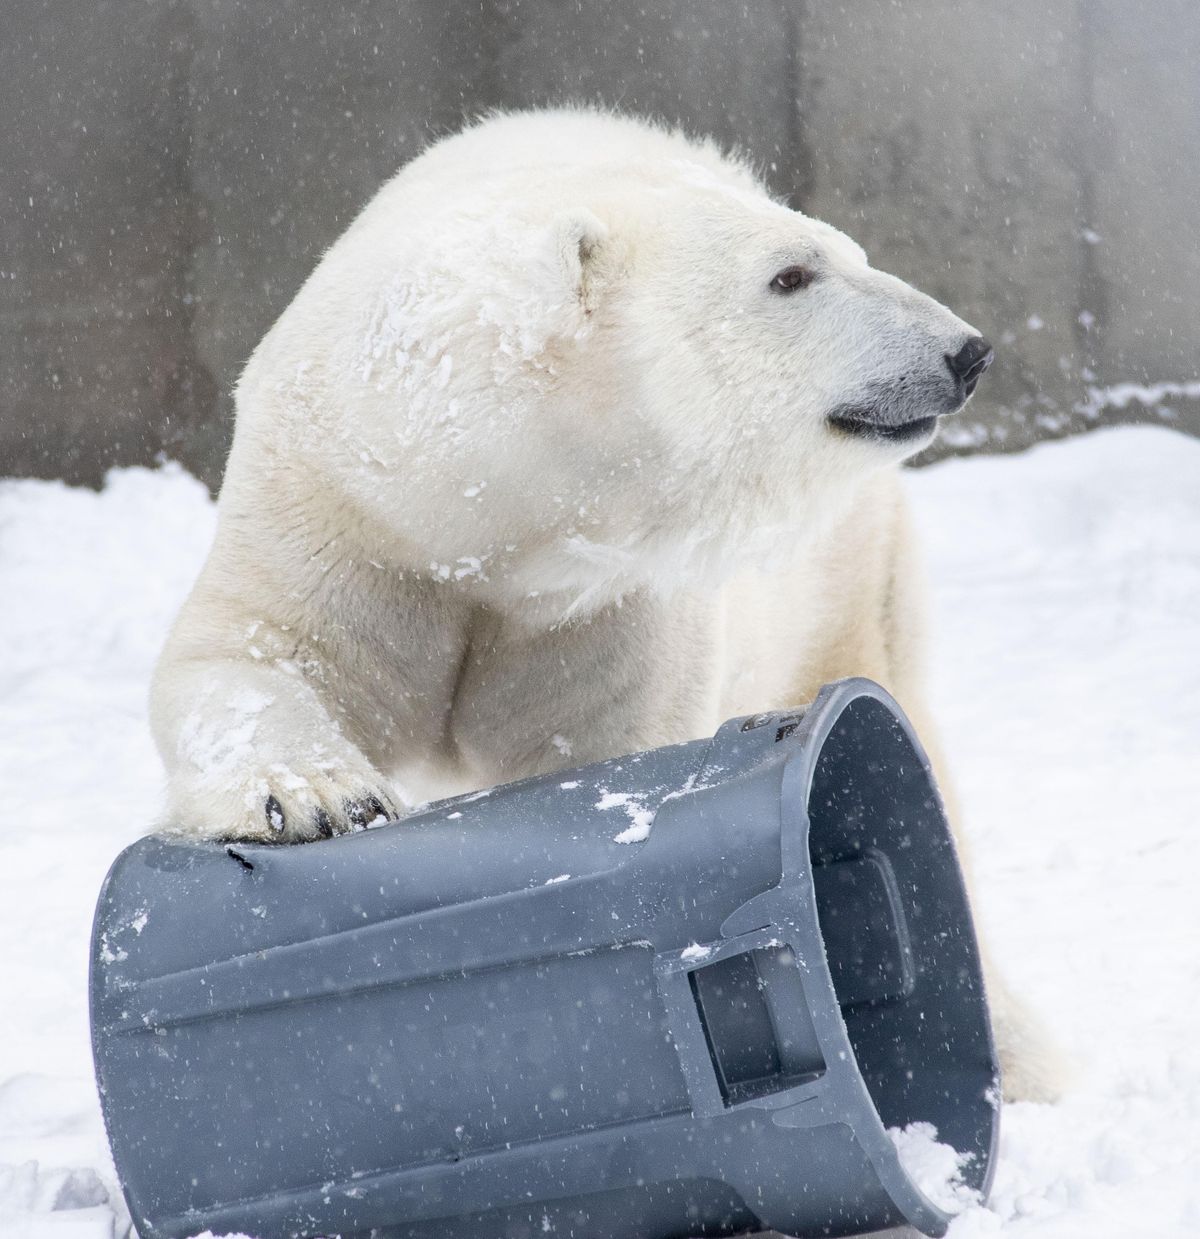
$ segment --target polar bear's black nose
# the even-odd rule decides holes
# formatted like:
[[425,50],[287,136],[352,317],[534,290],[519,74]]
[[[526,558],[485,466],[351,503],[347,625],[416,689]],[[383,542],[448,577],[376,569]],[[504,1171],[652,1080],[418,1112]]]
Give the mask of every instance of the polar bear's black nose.
[[965,396],[971,396],[980,378],[989,367],[994,359],[994,350],[988,341],[982,336],[970,338],[955,356],[946,355],[947,364],[954,375],[963,385]]

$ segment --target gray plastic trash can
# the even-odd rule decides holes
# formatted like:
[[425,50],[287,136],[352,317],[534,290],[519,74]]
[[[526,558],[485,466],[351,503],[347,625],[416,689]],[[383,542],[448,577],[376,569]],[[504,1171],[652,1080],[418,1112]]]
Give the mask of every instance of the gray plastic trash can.
[[949,833],[923,751],[892,698],[865,679],[828,685],[807,711],[734,720],[707,738],[437,803],[395,825],[304,846],[233,845],[149,836],[117,858],[100,896],[94,931],[91,992],[95,1066],[115,1163],[142,1239],[237,1231],[265,1237],[371,1233],[392,1237],[631,1239],[730,1235],[772,1228],[794,1235],[850,1235],[906,1222],[940,1235],[949,1221],[904,1172],[886,1129],[924,1120],[968,1159],[965,1183],[986,1192],[997,1132],[996,1065],[969,912]]

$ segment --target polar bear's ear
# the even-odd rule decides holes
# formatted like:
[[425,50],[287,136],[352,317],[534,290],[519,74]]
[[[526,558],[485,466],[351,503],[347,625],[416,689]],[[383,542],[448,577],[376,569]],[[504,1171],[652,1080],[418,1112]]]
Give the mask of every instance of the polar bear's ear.
[[580,303],[585,312],[590,312],[598,291],[598,274],[599,260],[608,236],[608,229],[600,219],[585,208],[564,213],[552,224],[552,243],[559,273],[570,295]]

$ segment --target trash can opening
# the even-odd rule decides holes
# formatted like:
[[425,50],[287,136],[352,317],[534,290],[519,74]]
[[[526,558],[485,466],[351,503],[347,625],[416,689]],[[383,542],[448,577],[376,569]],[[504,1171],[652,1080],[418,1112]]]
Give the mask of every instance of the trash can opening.
[[991,1034],[982,993],[982,979],[965,893],[944,811],[924,755],[904,722],[878,699],[865,695],[854,698],[834,722],[818,756],[808,798],[809,844],[818,914],[830,974],[857,1065],[885,1129],[903,1129],[914,1123],[932,1123],[940,1140],[967,1156],[961,1178],[972,1189],[983,1190],[990,1176],[997,1090]]

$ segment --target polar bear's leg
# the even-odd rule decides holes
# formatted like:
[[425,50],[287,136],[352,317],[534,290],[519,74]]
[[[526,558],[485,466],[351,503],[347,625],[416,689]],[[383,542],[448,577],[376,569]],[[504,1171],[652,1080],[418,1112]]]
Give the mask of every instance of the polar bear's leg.
[[[973,903],[975,886],[970,846],[960,827],[963,817],[934,724],[924,701],[924,684],[925,587],[906,508],[902,502],[895,509],[896,521],[886,585],[880,595],[888,601],[881,611],[882,648],[887,654],[880,679],[901,704],[928,754],[957,845],[958,857]],[[984,975],[1006,1100],[1048,1102],[1058,1099],[1069,1077],[1069,1069],[1051,1034],[1028,1005],[1013,992],[981,932],[980,943]]]
[[[922,571],[903,498],[897,490],[871,507],[864,505],[835,537],[835,550],[827,558],[827,595],[840,599],[836,613],[829,616],[803,662],[803,673],[790,684],[792,700],[811,701],[823,684],[848,676],[864,676],[879,682],[895,696],[927,751],[957,843],[959,860],[974,904],[974,884],[969,846],[959,825],[962,817],[937,732],[924,700],[925,593]],[[983,966],[1006,1099],[1050,1101],[1059,1095],[1067,1075],[1051,1036],[1007,984],[981,932]]]
[[264,665],[248,657],[172,657],[170,649],[158,668],[152,695],[152,724],[168,773],[168,825],[188,833],[217,838],[291,842],[323,837],[363,827],[376,818],[398,816],[399,802],[388,783],[343,732],[300,667],[286,660]]
[[[1028,1004],[1014,993],[989,946],[988,939],[977,917],[976,922],[989,1007],[1001,1070],[1003,1094],[1006,1100],[1049,1102],[1057,1100],[1070,1077],[1068,1066],[1049,1031]],[[977,903],[971,848],[959,824],[963,821],[954,787],[934,727],[918,690],[902,681],[894,687],[889,686],[904,709],[929,756],[949,822],[954,833],[958,858],[973,904]]]
[[989,1006],[1000,1065],[1003,1095],[1009,1101],[1053,1102],[1059,1099],[1071,1078],[1070,1067],[1054,1038],[1036,1013],[1012,991],[984,945],[983,966]]
[[[989,946],[988,939],[977,917],[976,925],[992,1023],[1001,1070],[1003,1094],[1006,1100],[1048,1102],[1057,1100],[1070,1077],[1068,1066],[1049,1031],[1028,1004],[1014,993]],[[960,827],[962,819],[955,790],[932,723],[919,692],[902,680],[889,686],[904,709],[929,756],[956,843],[958,858],[973,904],[977,902],[971,849]]]

